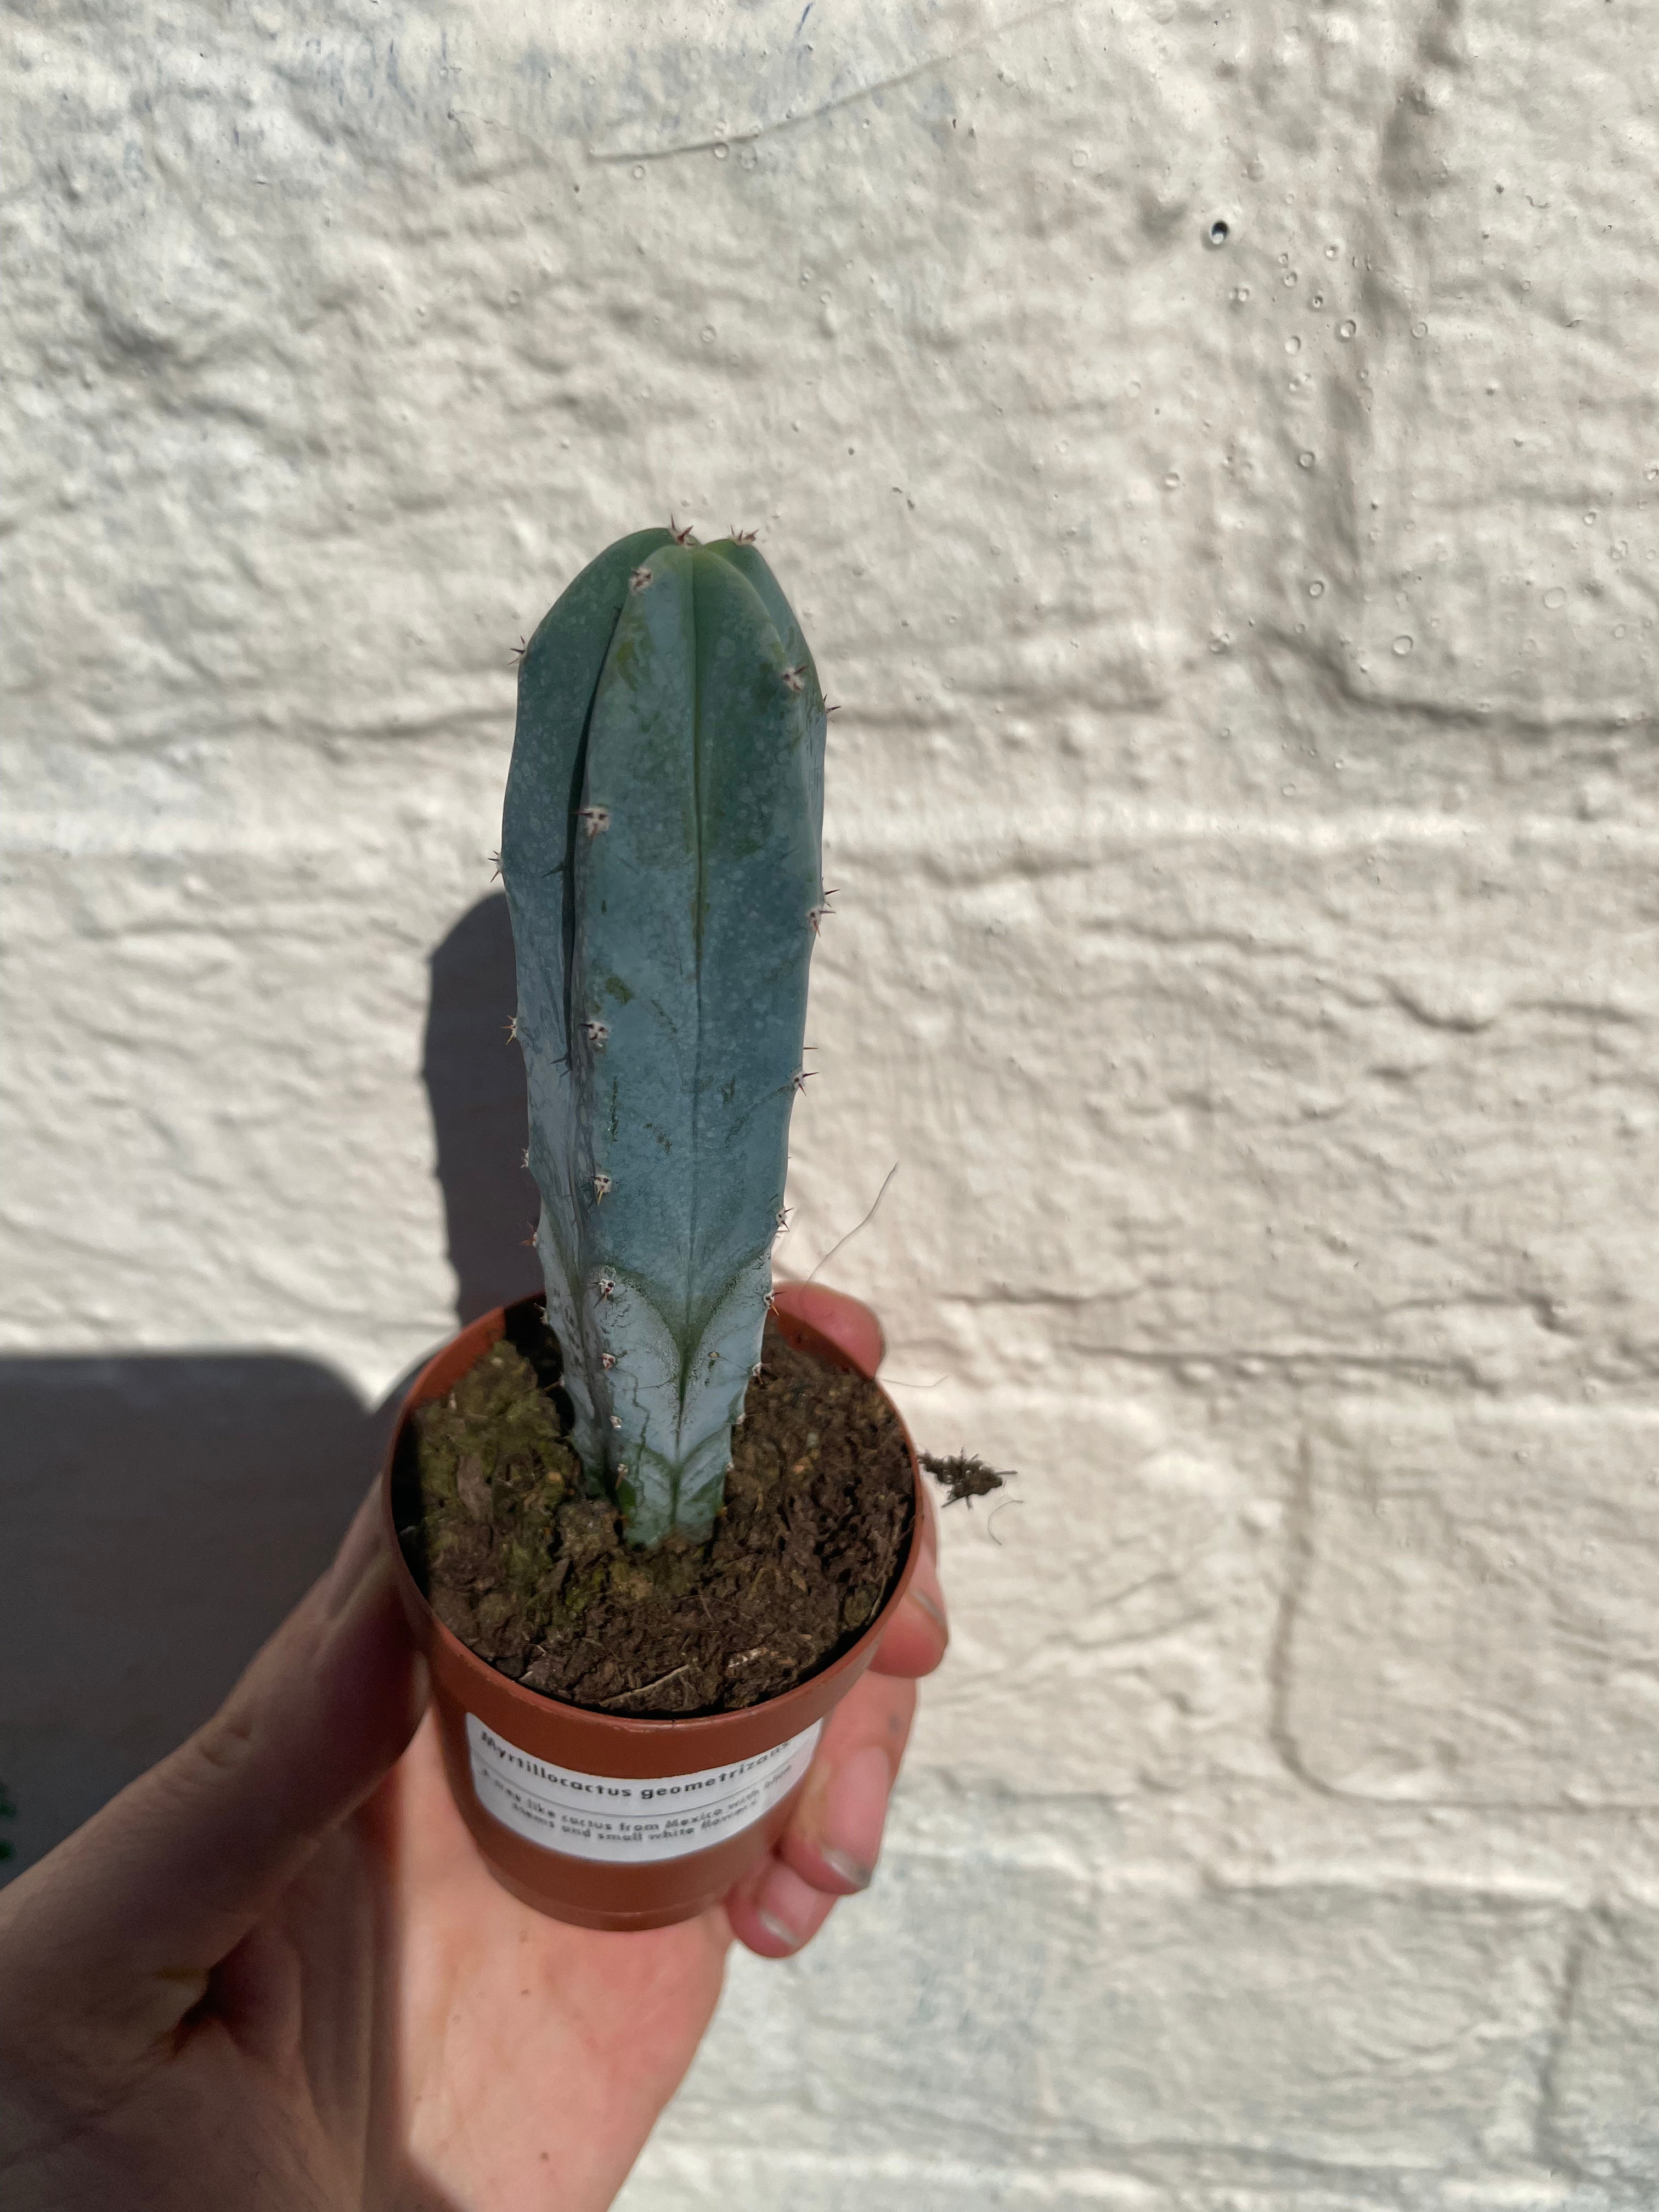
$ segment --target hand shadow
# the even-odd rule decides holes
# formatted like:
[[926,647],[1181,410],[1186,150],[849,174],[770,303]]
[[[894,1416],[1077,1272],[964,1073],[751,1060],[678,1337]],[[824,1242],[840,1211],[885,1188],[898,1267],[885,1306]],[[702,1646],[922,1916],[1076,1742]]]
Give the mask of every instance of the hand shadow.
[[[247,1661],[329,1560],[378,1462],[412,1369],[370,1410],[342,1377],[318,1362],[254,1349],[226,1352],[33,1355],[0,1359],[0,1784],[16,1810],[0,1826],[15,1853],[0,1869],[2,1881],[35,1861],[188,1734],[219,1705]],[[524,1240],[537,1216],[536,1188],[520,1163],[527,1128],[522,1058],[506,1036],[517,998],[506,898],[497,894],[475,905],[434,951],[423,1057],[460,1322],[538,1287],[540,1270]]]

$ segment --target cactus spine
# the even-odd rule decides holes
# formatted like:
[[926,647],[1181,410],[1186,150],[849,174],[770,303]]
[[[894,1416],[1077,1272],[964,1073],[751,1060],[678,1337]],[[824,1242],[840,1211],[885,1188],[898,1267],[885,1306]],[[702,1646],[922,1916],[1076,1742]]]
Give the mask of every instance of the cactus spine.
[[514,932],[519,992],[517,1031],[528,1072],[531,1167],[544,1201],[536,1240],[575,1419],[572,1441],[592,1480],[617,1498],[632,1543],[707,1535],[721,1502],[733,1426],[760,1352],[801,1054],[810,957],[823,902],[820,862],[825,706],[800,628],[764,561],[744,538],[699,547],[684,532],[658,528],[621,538],[580,574],[544,619],[523,653],[500,858]]

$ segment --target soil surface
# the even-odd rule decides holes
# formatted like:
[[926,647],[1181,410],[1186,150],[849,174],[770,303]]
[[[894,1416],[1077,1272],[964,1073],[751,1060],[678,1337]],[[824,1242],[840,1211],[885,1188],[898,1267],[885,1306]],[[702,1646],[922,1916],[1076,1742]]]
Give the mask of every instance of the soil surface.
[[558,1346],[538,1301],[508,1310],[508,1333],[442,1398],[416,1410],[394,1467],[393,1509],[406,1559],[441,1621],[471,1649],[509,1677],[571,1705],[636,1717],[670,1717],[744,1708],[793,1687],[854,1643],[890,1593],[906,1555],[915,1510],[914,1478],[900,1424],[878,1387],[794,1348],[769,1323],[760,1374],[750,1382],[721,1511],[706,1543],[673,1537],[649,1552],[627,1546],[615,1505],[592,1492],[569,1444]]

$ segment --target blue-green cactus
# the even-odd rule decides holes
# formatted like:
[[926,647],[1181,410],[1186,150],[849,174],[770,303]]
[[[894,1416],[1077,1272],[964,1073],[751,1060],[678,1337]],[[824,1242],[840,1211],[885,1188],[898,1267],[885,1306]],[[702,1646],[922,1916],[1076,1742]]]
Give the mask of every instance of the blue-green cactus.
[[707,1535],[720,1504],[733,1427],[760,1351],[785,1182],[790,1109],[799,1086],[810,957],[823,907],[820,861],[825,707],[810,653],[781,588],[746,536],[702,548],[686,532],[656,528],[623,538],[580,573],[544,618],[523,653],[500,858],[514,924],[530,1115],[529,1163],[544,1200],[536,1240],[575,1419],[572,1441],[592,1479],[617,1499],[631,1542]]

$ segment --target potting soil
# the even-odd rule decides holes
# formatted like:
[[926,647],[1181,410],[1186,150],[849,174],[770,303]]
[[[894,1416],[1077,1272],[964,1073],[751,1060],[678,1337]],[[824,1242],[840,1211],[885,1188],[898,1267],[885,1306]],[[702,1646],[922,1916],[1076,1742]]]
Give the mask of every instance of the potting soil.
[[793,1347],[769,1323],[759,1376],[750,1378],[720,1513],[707,1542],[672,1536],[650,1551],[627,1545],[618,1509],[591,1490],[569,1443],[558,1346],[538,1304],[510,1310],[508,1331],[446,1395],[416,1410],[394,1474],[393,1509],[407,1559],[441,1621],[475,1652],[511,1678],[573,1705],[641,1718],[740,1710],[793,1687],[852,1644],[886,1601],[906,1555],[915,1504],[910,1464],[900,1425],[876,1385]]

